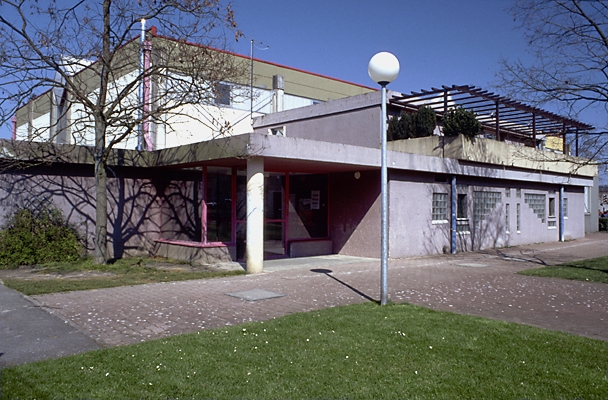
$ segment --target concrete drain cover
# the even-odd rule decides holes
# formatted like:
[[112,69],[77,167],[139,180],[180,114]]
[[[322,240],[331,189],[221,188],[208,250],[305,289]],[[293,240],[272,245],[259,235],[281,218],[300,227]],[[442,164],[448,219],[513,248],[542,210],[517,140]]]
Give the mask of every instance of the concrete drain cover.
[[485,264],[469,263],[466,263],[462,264],[458,264],[458,266],[469,267],[476,268],[480,268],[489,267],[487,266],[489,265]]
[[243,300],[250,301],[256,301],[269,299],[274,298],[283,297],[287,295],[261,289],[253,289],[253,290],[231,293],[226,293],[226,295],[238,298]]

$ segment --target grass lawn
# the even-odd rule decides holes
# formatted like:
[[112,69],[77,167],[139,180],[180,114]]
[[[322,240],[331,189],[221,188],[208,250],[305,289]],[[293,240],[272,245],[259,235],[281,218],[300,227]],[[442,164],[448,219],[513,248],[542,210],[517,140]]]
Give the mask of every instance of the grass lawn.
[[[85,259],[77,262],[45,264],[39,267],[25,279],[19,278],[3,278],[4,285],[19,291],[27,295],[32,295],[79,290],[84,290],[150,283],[219,277],[241,274],[245,271],[222,271],[191,268],[188,264],[182,264],[183,268],[176,261],[169,265],[168,260],[153,258],[140,258],[135,257],[117,260],[113,263],[106,265],[95,265],[91,259]],[[55,278],[48,278],[49,274]]]
[[3,398],[183,399],[286,398],[346,398],[359,399],[384,398],[433,399],[608,399],[608,343],[517,324],[435,311],[405,304],[381,307],[370,303],[292,315],[262,322],[205,331],[134,345],[96,351],[74,356],[13,367],[2,370],[1,383]]
[[531,276],[551,277],[575,280],[599,282],[604,283],[608,283],[608,257],[599,257],[601,258],[589,259],[580,261],[572,262],[565,264],[531,269],[519,272],[521,274]]

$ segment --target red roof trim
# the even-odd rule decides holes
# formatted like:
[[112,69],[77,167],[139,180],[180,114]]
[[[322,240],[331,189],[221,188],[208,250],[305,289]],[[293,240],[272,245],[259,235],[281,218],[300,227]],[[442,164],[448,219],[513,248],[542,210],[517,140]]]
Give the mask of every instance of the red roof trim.
[[[254,61],[287,69],[294,71],[303,73],[339,82],[363,88],[375,91],[379,90],[378,89],[344,80],[296,68],[280,64],[259,59],[254,57],[253,59]],[[177,39],[161,35],[155,34],[157,28],[153,27],[154,29],[152,35],[156,37],[172,41],[185,43],[186,44],[203,48],[207,48],[219,52],[232,55],[238,57],[248,60],[252,59],[251,57],[236,53],[207,46],[186,41],[182,41]]]

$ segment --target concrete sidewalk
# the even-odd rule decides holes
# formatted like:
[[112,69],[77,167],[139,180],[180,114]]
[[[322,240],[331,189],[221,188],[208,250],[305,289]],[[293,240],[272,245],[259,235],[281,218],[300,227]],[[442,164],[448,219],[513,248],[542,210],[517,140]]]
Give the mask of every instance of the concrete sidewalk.
[[42,308],[34,301],[11,289],[0,284],[0,369],[12,365],[69,355],[102,348],[101,344],[96,342],[90,335],[83,332],[69,321],[63,319]]
[[[294,313],[379,299],[380,274],[379,260],[336,256],[327,256],[302,259],[265,261],[265,273],[226,278],[165,283],[34,296],[36,301],[72,323],[98,342],[111,346],[129,344],[203,329],[268,319]],[[543,265],[608,255],[608,235],[597,233],[573,242],[542,244],[479,252],[409,259],[391,260],[389,266],[389,298],[396,302],[408,302],[436,309],[513,321],[608,341],[608,285],[604,284],[522,276],[517,271]],[[255,296],[268,297],[256,301]]]

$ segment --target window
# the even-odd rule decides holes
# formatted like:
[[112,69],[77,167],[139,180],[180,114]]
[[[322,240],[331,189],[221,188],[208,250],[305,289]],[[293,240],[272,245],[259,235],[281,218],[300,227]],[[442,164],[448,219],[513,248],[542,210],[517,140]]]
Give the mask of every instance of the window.
[[457,218],[467,218],[467,195],[465,194],[458,194],[457,199]]
[[524,199],[525,203],[529,205],[529,206],[537,216],[543,223],[545,222],[546,196],[543,194],[534,194],[526,193]]
[[563,198],[562,210],[563,216],[564,218],[568,218],[568,198]]
[[275,136],[280,136],[284,137],[285,135],[285,128],[284,126],[282,127],[269,128],[269,134]]
[[550,220],[552,221],[548,221],[548,228],[551,229],[556,229],[557,225],[557,221],[555,220]]
[[470,232],[469,221],[468,217],[467,204],[467,194],[457,194],[457,206],[456,211],[457,221],[456,232]]
[[555,199],[554,197],[550,197],[549,200],[548,218],[555,218]]
[[506,204],[505,209],[505,229],[506,233],[509,233],[510,231],[510,204]]
[[517,198],[521,198],[521,190],[522,189],[518,188],[516,190],[516,196]]
[[511,188],[509,187],[505,189],[505,196],[506,198],[510,198],[511,192]]
[[501,192],[478,191],[474,191],[474,222],[479,222],[484,220],[501,200]]
[[447,193],[433,193],[432,210],[432,218],[433,222],[447,222],[448,218],[447,206],[448,202],[448,197]]
[[222,105],[229,105],[231,104],[230,93],[230,87],[228,84],[220,83],[216,85],[215,98],[215,104]]
[[521,230],[521,204],[518,203],[517,206],[516,225],[517,232],[520,232]]

